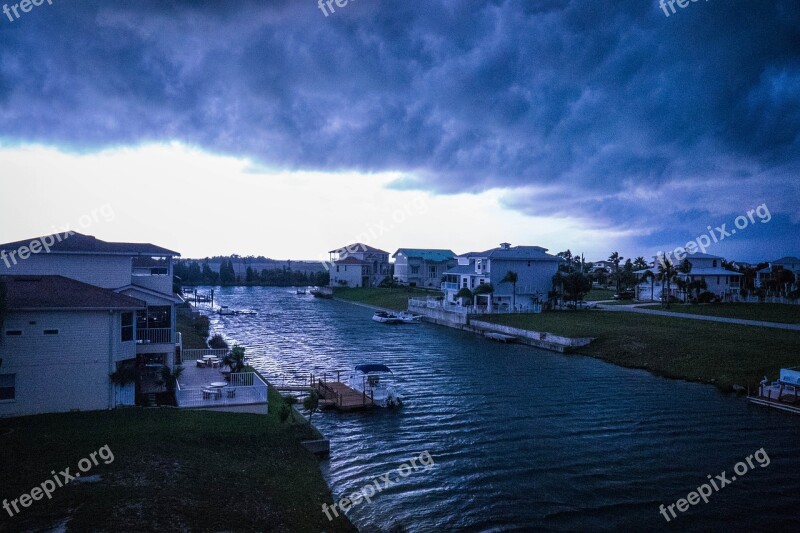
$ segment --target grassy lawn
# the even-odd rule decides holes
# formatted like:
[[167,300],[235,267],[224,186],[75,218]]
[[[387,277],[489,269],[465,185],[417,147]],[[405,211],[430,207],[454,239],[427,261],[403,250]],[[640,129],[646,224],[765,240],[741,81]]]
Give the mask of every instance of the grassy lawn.
[[279,423],[276,414],[262,415],[169,409],[133,409],[49,415],[0,420],[0,493],[0,498],[15,499],[54,476],[49,473],[69,468],[74,476],[79,461],[107,444],[113,455],[113,463],[95,465],[83,476],[100,475],[99,481],[91,483],[73,482],[52,492],[52,500],[35,501],[12,519],[4,510],[0,519],[0,530],[40,530],[65,522],[67,530],[144,531],[170,530],[223,531],[265,530],[276,531],[356,531],[346,519],[339,518],[330,523],[321,511],[322,502],[332,504],[332,498],[315,458],[298,444],[297,434],[309,431],[305,424],[294,427]]
[[775,379],[781,367],[800,366],[800,336],[797,332],[686,319],[596,310],[567,312],[554,312],[537,315],[499,315],[484,317],[488,321],[531,330],[544,331],[571,337],[596,337],[590,345],[580,349],[578,353],[597,357],[622,366],[646,369],[663,376],[715,384],[723,390],[731,390],[734,384],[755,387],[764,375]]
[[608,289],[599,289],[593,288],[584,298],[585,301],[590,301],[611,300],[616,291]]
[[209,320],[207,316],[191,316],[178,313],[176,321],[176,331],[182,333],[182,342],[184,349],[204,349],[208,348],[209,326]]
[[370,305],[396,310],[406,310],[408,303],[407,301],[409,297],[443,296],[443,293],[436,291],[427,291],[411,287],[404,288],[338,288],[334,289],[336,297],[347,300]]
[[672,304],[668,310],[659,304],[642,306],[647,309],[655,309],[688,314],[712,316],[783,323],[800,324],[800,305],[777,304],[767,303],[757,304],[749,303],[712,303],[695,305],[679,304]]

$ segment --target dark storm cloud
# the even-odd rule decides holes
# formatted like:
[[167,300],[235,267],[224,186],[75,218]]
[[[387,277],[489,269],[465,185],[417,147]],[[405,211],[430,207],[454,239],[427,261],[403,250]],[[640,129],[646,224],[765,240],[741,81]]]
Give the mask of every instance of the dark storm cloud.
[[797,224],[797,175],[800,165],[800,5],[795,1],[717,0],[697,2],[667,18],[655,1],[390,1],[356,0],[325,18],[314,0],[272,2],[120,1],[93,2],[54,0],[13,21],[0,18],[0,131],[6,140],[51,143],[76,149],[162,140],[179,140],[219,152],[248,156],[267,165],[323,170],[402,171],[407,177],[393,185],[447,192],[478,191],[493,187],[525,187],[507,198],[506,206],[536,215],[577,216],[600,228],[634,224],[657,229],[679,225],[704,227],[709,217],[746,209],[755,200],[770,202],[789,224]]

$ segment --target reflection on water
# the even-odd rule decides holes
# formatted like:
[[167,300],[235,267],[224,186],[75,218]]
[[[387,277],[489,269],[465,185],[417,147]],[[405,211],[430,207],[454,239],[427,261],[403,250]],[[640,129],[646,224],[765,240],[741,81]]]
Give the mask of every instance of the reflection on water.
[[[245,346],[256,367],[272,380],[350,369],[361,362],[382,362],[392,367],[406,402],[402,409],[347,414],[327,412],[315,416],[315,424],[331,441],[332,457],[321,466],[337,500],[427,450],[436,463],[432,471],[415,474],[352,509],[347,515],[362,531],[405,530],[630,530],[678,528],[682,530],[782,530],[799,525],[800,481],[797,448],[800,437],[800,418],[748,406],[741,398],[723,396],[710,387],[654,377],[645,372],[620,368],[591,358],[561,355],[527,347],[497,344],[469,334],[427,324],[387,326],[369,320],[373,311],[345,303],[297,295],[291,288],[217,288],[218,304],[257,310],[259,316],[212,316],[213,330]],[[667,524],[657,507],[674,503],[707,480],[706,475],[722,473],[763,446],[773,462],[766,468],[758,468]]]

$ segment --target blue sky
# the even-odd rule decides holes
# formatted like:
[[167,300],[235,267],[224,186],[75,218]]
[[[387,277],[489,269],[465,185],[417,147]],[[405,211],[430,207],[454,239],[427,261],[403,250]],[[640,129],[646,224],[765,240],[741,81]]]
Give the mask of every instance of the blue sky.
[[[0,198],[0,240],[27,238],[111,201],[117,215],[112,222],[86,230],[102,238],[155,241],[194,256],[236,252],[312,259],[382,225],[370,244],[389,250],[402,246],[478,249],[506,241],[584,252],[595,260],[617,249],[626,256],[647,255],[682,244],[765,203],[772,215],[707,250],[734,259],[753,260],[800,254],[800,209],[800,5],[795,1],[714,0],[692,3],[666,18],[657,1],[354,1],[326,17],[313,0],[216,2],[52,0],[12,20],[0,15],[0,175],[5,193]],[[394,215],[412,200],[426,205],[412,216]],[[143,206],[158,189],[170,201],[148,209]],[[164,205],[175,211],[154,222]],[[186,209],[196,205],[208,205],[206,213]]]

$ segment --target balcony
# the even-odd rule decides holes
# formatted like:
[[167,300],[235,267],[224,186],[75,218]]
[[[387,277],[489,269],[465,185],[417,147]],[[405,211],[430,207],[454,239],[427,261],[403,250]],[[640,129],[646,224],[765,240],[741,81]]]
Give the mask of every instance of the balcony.
[[442,283],[441,284],[441,289],[444,290],[458,290],[459,288],[459,283],[444,282]]
[[137,343],[142,344],[168,344],[172,343],[172,328],[139,328],[136,332]]

